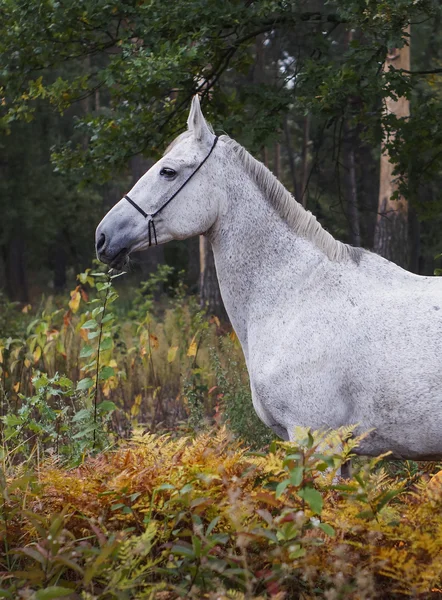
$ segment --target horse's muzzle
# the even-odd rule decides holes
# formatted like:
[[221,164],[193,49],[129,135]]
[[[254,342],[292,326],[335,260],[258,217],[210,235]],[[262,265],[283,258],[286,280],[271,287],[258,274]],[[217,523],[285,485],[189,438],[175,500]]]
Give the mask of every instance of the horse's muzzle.
[[99,260],[104,263],[115,269],[118,269],[123,266],[129,253],[129,249],[127,247],[119,248],[115,248],[109,241],[104,232],[97,231],[96,240],[96,253]]

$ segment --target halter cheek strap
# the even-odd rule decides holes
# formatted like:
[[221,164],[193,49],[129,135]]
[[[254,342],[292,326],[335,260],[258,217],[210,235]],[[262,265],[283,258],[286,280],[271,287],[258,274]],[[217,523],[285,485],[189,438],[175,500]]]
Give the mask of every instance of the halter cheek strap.
[[152,234],[156,245],[158,245],[154,217],[158,215],[179,193],[206,162],[212,153],[218,141],[218,136],[216,136],[210,150],[206,156],[202,161],[183,183],[174,193],[158,210],[151,214],[146,213],[144,210],[127,195],[123,197],[145,218],[149,218],[148,225],[148,235],[149,247],[152,246]]

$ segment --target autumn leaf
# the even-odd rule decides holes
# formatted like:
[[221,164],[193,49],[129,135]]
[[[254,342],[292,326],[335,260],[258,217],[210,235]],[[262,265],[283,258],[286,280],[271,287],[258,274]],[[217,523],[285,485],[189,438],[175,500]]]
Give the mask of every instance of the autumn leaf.
[[178,348],[178,346],[173,346],[169,348],[167,356],[167,360],[170,364],[171,363],[175,360]]
[[64,314],[63,319],[64,328],[65,327],[67,328],[71,321],[72,312],[69,310]]
[[153,334],[150,334],[149,337],[151,346],[155,349],[157,349],[159,345],[159,341],[157,336]]
[[75,314],[78,310],[80,304],[81,298],[81,294],[78,285],[75,289],[70,292],[71,299],[69,302],[69,306],[72,312]]
[[41,357],[42,351],[40,346],[37,346],[34,351],[33,356],[34,364],[38,362]]
[[141,402],[142,398],[141,394],[139,394],[135,396],[134,402],[130,410],[132,418],[133,417],[137,417],[140,411]]
[[191,344],[189,347],[187,354],[188,357],[196,356],[197,352],[197,343],[194,341],[193,340]]

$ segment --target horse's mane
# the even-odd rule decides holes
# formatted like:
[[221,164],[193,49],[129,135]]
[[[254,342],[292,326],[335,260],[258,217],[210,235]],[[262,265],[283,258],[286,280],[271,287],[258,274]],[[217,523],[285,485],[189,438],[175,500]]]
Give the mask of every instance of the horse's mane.
[[[226,134],[219,137],[228,148],[232,149],[241,161],[246,171],[253,179],[279,214],[293,229],[299,236],[310,240],[327,255],[330,260],[341,261],[348,259],[358,263],[364,250],[341,242],[335,239],[329,232],[324,229],[311,212],[304,209],[284,186],[271,172],[266,166],[256,159],[242,146]],[[173,141],[167,149],[165,154],[171,150],[180,141],[192,135],[192,131],[186,131]]]
[[233,150],[241,161],[246,171],[254,180],[277,211],[299,236],[313,241],[331,260],[340,261],[350,258],[356,262],[360,261],[362,249],[345,244],[337,240],[327,231],[321,225],[310,211],[305,210],[303,206],[297,202],[293,196],[265,165],[256,159],[239,143],[224,134],[221,138],[227,146]]

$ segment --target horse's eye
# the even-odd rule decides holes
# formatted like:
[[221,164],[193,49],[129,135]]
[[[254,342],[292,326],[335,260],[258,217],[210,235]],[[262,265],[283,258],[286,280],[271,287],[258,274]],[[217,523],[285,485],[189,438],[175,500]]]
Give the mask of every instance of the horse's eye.
[[165,167],[161,169],[160,174],[160,175],[165,177],[170,178],[174,177],[176,175],[176,171],[175,170],[170,168]]

